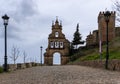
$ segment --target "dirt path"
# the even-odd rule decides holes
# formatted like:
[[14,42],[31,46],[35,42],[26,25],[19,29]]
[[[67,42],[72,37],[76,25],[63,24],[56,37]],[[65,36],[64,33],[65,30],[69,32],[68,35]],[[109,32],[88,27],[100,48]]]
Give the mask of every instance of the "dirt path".
[[42,66],[24,69],[22,70],[18,70],[13,72],[0,74],[0,84],[120,84],[120,72],[106,71],[106,70],[90,68],[90,67],[77,66],[73,66],[69,65],[70,66]]

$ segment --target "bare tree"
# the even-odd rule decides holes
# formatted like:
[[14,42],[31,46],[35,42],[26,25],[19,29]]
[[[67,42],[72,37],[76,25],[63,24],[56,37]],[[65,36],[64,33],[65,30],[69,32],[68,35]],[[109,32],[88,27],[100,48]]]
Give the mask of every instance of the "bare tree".
[[117,26],[120,25],[119,21],[120,23],[120,1],[119,0],[115,0],[117,1],[113,2],[113,6],[112,7],[115,12],[116,10],[116,15],[117,17],[116,18]]
[[14,47],[13,45],[12,50],[10,58],[13,60],[14,64],[16,64],[16,60],[18,59],[20,52],[19,47],[18,49],[15,45]]
[[23,53],[23,60],[25,64],[26,61],[27,55],[25,51]]

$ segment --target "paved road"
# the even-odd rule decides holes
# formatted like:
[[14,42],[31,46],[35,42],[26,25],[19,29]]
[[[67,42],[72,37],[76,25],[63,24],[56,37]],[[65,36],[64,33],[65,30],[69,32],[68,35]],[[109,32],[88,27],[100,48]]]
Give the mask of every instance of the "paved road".
[[106,71],[106,70],[90,68],[90,67],[77,66],[73,66],[69,65],[70,66],[42,66],[24,69],[22,70],[18,70],[13,72],[0,74],[0,84],[120,84],[120,72]]

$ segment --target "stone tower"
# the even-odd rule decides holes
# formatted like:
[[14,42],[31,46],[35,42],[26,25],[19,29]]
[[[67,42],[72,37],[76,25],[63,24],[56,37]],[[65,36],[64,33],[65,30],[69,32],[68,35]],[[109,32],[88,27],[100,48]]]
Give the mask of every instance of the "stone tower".
[[[106,24],[104,14],[104,12],[100,12],[98,18],[98,26],[99,36],[99,40],[101,40],[102,44],[106,42]],[[111,11],[111,14],[110,19],[108,25],[108,40],[111,41],[115,36],[115,12]]]
[[60,24],[57,18],[56,19],[55,23],[52,23],[52,31],[50,35],[49,33],[48,42],[48,46],[46,50],[46,53],[44,55],[44,64],[49,65],[53,65],[53,54],[57,52],[60,53],[61,57],[60,55],[61,65],[62,65],[66,64],[69,60],[69,54],[70,42],[66,39],[64,34],[62,32],[62,25],[61,21]]

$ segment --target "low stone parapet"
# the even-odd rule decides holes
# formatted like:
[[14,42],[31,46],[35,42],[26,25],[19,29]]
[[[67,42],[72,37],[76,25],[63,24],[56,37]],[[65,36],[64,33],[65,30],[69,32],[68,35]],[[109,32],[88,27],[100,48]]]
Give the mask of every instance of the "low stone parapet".
[[35,63],[35,66],[40,66],[42,64],[38,63]]
[[11,71],[15,71],[17,68],[17,64],[8,64],[8,70]]
[[[96,60],[92,60],[88,61],[83,61],[75,63],[73,63],[73,65],[77,65],[88,66],[98,68],[105,68],[105,59],[104,61]],[[109,60],[108,63],[108,68],[109,70],[113,70],[120,71],[120,60]]]
[[110,70],[115,70],[120,71],[120,60],[111,60],[110,59],[109,64],[108,66]]
[[[36,66],[40,66],[40,63],[30,62],[32,63],[22,63],[12,64],[8,64],[8,70],[10,71],[14,71],[18,69],[23,69],[32,67]],[[4,65],[3,64],[3,66],[4,66]]]
[[23,63],[18,63],[17,65],[17,69],[22,69],[26,68],[25,64]]
[[35,66],[35,62],[31,62],[32,67],[34,67]]
[[32,63],[25,63],[26,67],[27,68],[28,68],[32,67]]

